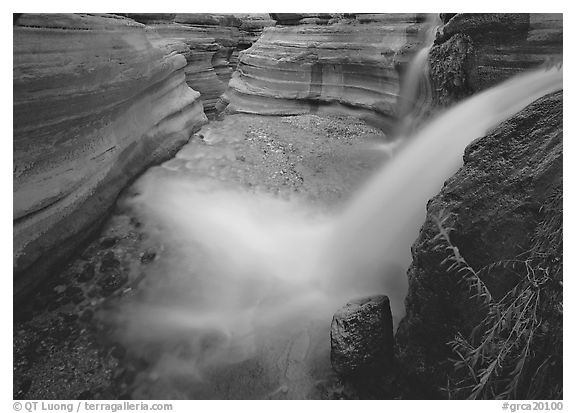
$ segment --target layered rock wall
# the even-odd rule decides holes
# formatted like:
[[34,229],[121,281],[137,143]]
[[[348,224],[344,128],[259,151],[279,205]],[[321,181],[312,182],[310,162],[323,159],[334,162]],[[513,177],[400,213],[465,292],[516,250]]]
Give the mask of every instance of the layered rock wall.
[[150,40],[156,46],[162,48],[166,47],[173,48],[175,43],[179,45],[178,50],[186,59],[187,63],[185,70],[187,83],[192,88],[200,92],[205,113],[210,116],[215,110],[216,105],[220,97],[224,92],[237,65],[239,52],[249,47],[260,35],[262,29],[275,23],[268,15],[256,14],[207,14],[189,13],[187,14],[127,14],[126,16],[146,25],[146,29]]
[[148,39],[144,25],[123,17],[111,15],[63,14],[33,15],[23,14],[16,22],[14,28],[13,68],[14,114],[13,122],[14,292],[17,297],[29,290],[86,238],[112,205],[120,190],[148,165],[166,159],[190,137],[206,120],[197,92],[189,88],[186,82],[186,59],[179,53],[186,45],[176,42],[162,48],[155,47]]
[[366,119],[377,120],[384,126],[391,126],[396,116],[396,107],[400,86],[398,69],[412,54],[422,40],[420,33],[426,25],[424,15],[409,14],[335,15],[272,14],[279,21],[275,27],[266,28],[257,42],[249,49],[241,53],[238,69],[233,76],[225,96],[229,103],[227,111],[273,115],[286,115],[321,111],[350,113]]

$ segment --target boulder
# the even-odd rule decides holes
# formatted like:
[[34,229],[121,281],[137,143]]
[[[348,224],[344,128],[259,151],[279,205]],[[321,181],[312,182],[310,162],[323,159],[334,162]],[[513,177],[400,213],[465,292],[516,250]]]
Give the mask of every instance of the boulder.
[[331,326],[331,362],[335,371],[341,375],[348,376],[360,374],[381,373],[391,363],[393,355],[393,326],[389,300],[387,296],[379,295],[353,300],[348,303],[334,314]]
[[[427,388],[438,392],[445,385],[453,367],[449,359],[456,357],[447,344],[459,331],[466,337],[485,314],[456,274],[447,273],[447,265],[443,263],[448,253],[445,248],[438,248],[438,229],[434,219],[442,212],[452,214],[443,226],[453,229],[450,239],[473,269],[477,270],[501,260],[514,259],[531,248],[540,223],[547,219],[544,214],[549,199],[562,190],[563,93],[558,92],[541,98],[501,125],[488,135],[473,142],[465,151],[464,164],[459,171],[446,182],[440,193],[428,203],[426,220],[412,248],[413,261],[408,272],[409,288],[406,300],[406,316],[401,322],[395,338],[400,360],[406,369],[416,375]],[[483,273],[482,279],[495,299],[501,298],[518,280],[517,274],[505,267]],[[562,209],[554,211],[561,223]],[[554,259],[562,261],[561,252]]]
[[28,292],[87,239],[107,215],[120,191],[146,167],[169,158],[206,120],[198,94],[185,83],[186,59],[174,50],[185,46],[176,42],[170,47],[157,48],[149,40],[144,25],[118,15],[69,14],[22,14],[13,27],[14,42],[13,53],[13,241],[14,293],[17,298]]

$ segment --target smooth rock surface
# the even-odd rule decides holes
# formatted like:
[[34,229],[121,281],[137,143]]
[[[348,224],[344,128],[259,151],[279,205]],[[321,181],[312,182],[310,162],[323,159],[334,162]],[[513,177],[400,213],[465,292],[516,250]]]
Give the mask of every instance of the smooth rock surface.
[[[458,282],[457,275],[447,275],[447,265],[441,263],[448,256],[445,248],[436,249],[438,229],[433,219],[441,211],[455,214],[444,224],[448,228],[454,228],[450,239],[470,265],[477,270],[496,261],[515,258],[530,247],[537,227],[544,218],[542,207],[555,191],[562,190],[563,93],[559,92],[541,98],[486,136],[475,141],[466,149],[463,167],[447,181],[439,194],[430,201],[427,207],[427,217],[418,238],[412,247],[413,262],[408,272],[409,288],[406,304],[407,315],[400,324],[396,337],[401,361],[407,369],[418,377],[427,388],[437,391],[444,386],[453,364],[447,360],[455,357],[446,343],[459,331],[466,337],[484,314],[469,296],[466,286]],[[517,280],[517,275],[506,270],[488,272],[483,279],[495,299],[501,298]]]
[[334,314],[331,326],[331,362],[335,371],[343,376],[381,372],[391,362],[393,355],[393,326],[389,300],[387,296],[379,295],[353,300],[348,303]]
[[258,38],[264,27],[275,23],[268,15],[256,14],[226,14],[186,13],[184,14],[127,14],[126,16],[145,24],[148,36],[155,46],[173,48],[175,43],[177,51],[185,57],[187,62],[185,70],[187,83],[192,88],[200,92],[205,113],[209,115],[214,111],[219,98],[223,94],[232,75],[237,65],[239,52],[249,47]]
[[463,97],[485,89],[526,70],[546,64],[562,63],[563,45],[563,14],[523,13],[459,13],[451,16],[438,31],[434,46],[430,53],[431,77],[437,95],[436,102],[441,105],[447,105]]
[[407,61],[422,41],[420,33],[426,26],[424,15],[409,14],[335,15],[329,20],[323,19],[322,25],[315,21],[307,21],[304,15],[274,15],[279,24],[265,29],[256,43],[249,49],[241,53],[237,72],[234,73],[225,97],[229,102],[228,111],[272,115],[284,115],[314,112],[337,112],[351,114],[365,119],[378,120],[385,127],[390,126],[396,115],[396,106],[400,84],[399,66]]
[[66,14],[29,15],[23,14],[14,27],[13,69],[14,113],[13,155],[14,259],[14,294],[18,297],[28,291],[84,240],[105,216],[123,187],[146,167],[170,157],[206,120],[197,92],[189,88],[185,81],[186,59],[176,51],[181,44],[161,49],[154,47],[147,38],[144,25],[123,17],[111,15]]

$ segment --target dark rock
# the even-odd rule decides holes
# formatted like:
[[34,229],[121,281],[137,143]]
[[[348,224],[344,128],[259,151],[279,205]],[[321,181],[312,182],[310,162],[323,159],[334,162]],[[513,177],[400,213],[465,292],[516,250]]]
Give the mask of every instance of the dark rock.
[[501,41],[505,41],[504,36],[510,36],[519,35],[524,38],[530,27],[530,15],[527,13],[459,13],[452,15],[438,33],[437,40],[441,42],[445,41],[453,35],[457,33],[461,33],[477,37],[483,36],[488,37],[499,37]]
[[119,344],[115,344],[112,348],[110,355],[111,353],[111,355],[119,360],[123,359],[126,354],[126,350],[123,346]]
[[21,310],[18,310],[16,308],[13,314],[13,318],[15,322],[22,323],[28,321],[29,321],[33,318],[34,314],[32,309],[30,308],[25,308]]
[[78,276],[78,280],[81,282],[85,282],[90,280],[94,278],[95,273],[95,269],[94,264],[90,262],[90,263],[85,264],[82,271]]
[[393,354],[393,326],[389,300],[386,296],[380,295],[360,299],[352,300],[334,314],[331,326],[331,363],[336,372],[345,376],[366,373],[379,373],[391,362]]
[[113,251],[109,251],[101,258],[100,269],[101,275],[97,282],[97,283],[102,289],[102,294],[106,297],[126,283],[128,279],[128,275],[122,270],[120,261],[117,258]]
[[452,103],[446,97],[455,91],[452,101],[457,101],[465,96],[485,89],[526,70],[544,65],[551,61],[561,64],[563,53],[563,14],[489,13],[459,13],[449,18],[443,17],[445,24],[437,32],[435,44],[430,53],[431,78],[434,85],[433,90],[441,96],[440,104]]
[[76,286],[70,286],[66,289],[65,294],[68,296],[74,299],[75,298],[81,297],[83,296],[83,292],[82,289]]
[[127,274],[123,272],[119,271],[113,271],[104,275],[98,282],[98,283],[102,289],[102,293],[105,297],[109,295],[118,289],[127,282],[128,278]]
[[73,313],[64,313],[62,311],[59,315],[65,323],[72,323],[76,320],[78,319],[78,315]]
[[447,106],[454,102],[473,94],[473,89],[468,83],[468,74],[472,70],[475,63],[473,42],[470,37],[464,34],[456,34],[447,41],[436,47],[433,47],[430,52],[431,68],[430,76],[433,84],[435,106]]
[[29,378],[25,378],[20,384],[16,396],[17,399],[24,399],[26,395],[30,389],[33,381]]
[[126,13],[124,14],[119,14],[130,18],[140,23],[147,24],[170,23],[173,21],[177,14],[171,13]]
[[131,219],[130,217],[130,224],[134,226],[136,228],[140,228],[142,226],[141,222],[139,222],[136,218],[132,217]]
[[135,381],[137,373],[136,372],[133,368],[126,368],[125,372],[124,373],[124,382],[128,385],[132,384]]
[[105,237],[107,238],[103,238],[100,242],[100,246],[105,249],[110,248],[116,244],[119,240],[117,237]]
[[90,322],[93,318],[94,314],[93,310],[89,309],[85,309],[80,315],[79,320],[83,322]]
[[439,15],[442,22],[443,23],[445,24],[448,23],[449,20],[457,14],[458,13],[440,13],[440,15]]
[[152,250],[148,250],[141,256],[141,260],[140,258],[142,264],[147,264],[151,262],[155,259],[156,255],[156,252]]
[[292,13],[270,13],[271,18],[281,24],[287,25],[298,24],[300,20],[304,18],[304,14]]
[[117,269],[120,265],[120,261],[115,256],[114,252],[110,251],[103,255],[100,265],[100,271],[102,272],[106,272]]
[[[463,167],[446,182],[441,192],[428,203],[426,220],[412,249],[413,261],[408,273],[409,289],[406,301],[406,317],[401,321],[396,337],[397,353],[404,366],[430,388],[437,390],[445,384],[452,368],[449,358],[454,357],[446,343],[454,338],[458,331],[466,337],[486,313],[469,297],[469,293],[456,274],[447,274],[447,267],[442,263],[448,254],[444,248],[438,249],[438,229],[433,219],[441,211],[453,214],[444,226],[454,229],[450,239],[470,265],[477,270],[497,261],[515,258],[530,248],[538,223],[543,219],[541,209],[554,192],[562,189],[563,93],[558,92],[539,99],[486,136],[473,142],[465,151]],[[503,268],[483,274],[483,280],[496,300],[501,298],[518,279],[518,274]]]
[[85,390],[78,395],[77,400],[91,400],[95,398],[90,390]]

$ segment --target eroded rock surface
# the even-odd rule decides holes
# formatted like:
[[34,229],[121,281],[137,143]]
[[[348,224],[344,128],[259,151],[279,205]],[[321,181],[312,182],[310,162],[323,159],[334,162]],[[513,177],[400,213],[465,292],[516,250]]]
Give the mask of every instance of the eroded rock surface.
[[359,374],[381,373],[392,360],[393,352],[393,326],[389,300],[387,296],[381,295],[352,300],[334,314],[331,326],[331,362],[335,371],[344,376]]
[[14,29],[14,137],[13,183],[14,187],[14,292],[17,297],[27,291],[83,241],[106,214],[121,189],[147,166],[170,157],[206,120],[197,92],[189,88],[185,81],[186,59],[176,51],[181,46],[175,43],[173,47],[157,48],[147,38],[144,25],[124,17],[111,15],[67,14],[24,15],[18,19]]
[[274,21],[266,14],[218,14],[186,13],[184,14],[127,14],[126,16],[145,24],[147,33],[153,44],[159,47],[174,48],[186,58],[187,64],[185,70],[187,83],[192,88],[200,92],[205,113],[209,115],[214,112],[219,98],[224,92],[237,65],[239,52],[249,47],[260,35],[264,27],[274,25]]
[[445,25],[439,29],[435,43],[430,53],[431,75],[439,104],[444,105],[494,85],[523,71],[545,64],[561,63],[563,43],[563,14],[517,13],[460,13],[444,15]]
[[[473,142],[466,150],[463,167],[447,181],[441,192],[428,203],[426,221],[412,249],[413,261],[408,273],[409,290],[406,302],[406,316],[401,323],[396,337],[402,362],[428,387],[437,390],[447,384],[446,378],[453,367],[449,359],[454,357],[447,344],[459,330],[466,337],[485,314],[470,297],[466,285],[458,282],[458,275],[447,273],[447,265],[442,263],[448,253],[445,248],[438,249],[438,229],[434,219],[442,211],[453,214],[445,223],[446,229],[453,228],[450,239],[470,265],[476,270],[500,260],[516,258],[530,248],[538,226],[545,217],[543,207],[554,194],[562,190],[562,122],[563,116],[562,91],[539,99],[485,137]],[[487,272],[483,279],[494,298],[500,299],[518,279],[514,272],[504,269]]]
[[257,42],[249,49],[241,53],[238,69],[233,76],[225,96],[229,103],[227,111],[273,115],[318,112],[342,112],[378,122],[388,127],[396,115],[396,104],[400,86],[397,66],[409,58],[418,43],[422,41],[420,32],[425,26],[425,15],[409,14],[331,15],[272,14],[278,21],[277,26],[266,28]]

